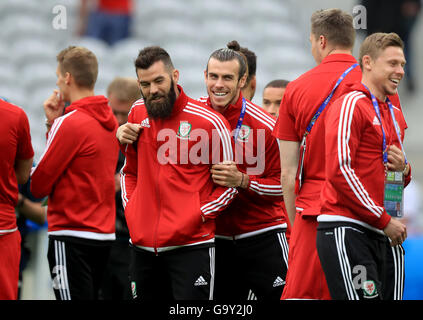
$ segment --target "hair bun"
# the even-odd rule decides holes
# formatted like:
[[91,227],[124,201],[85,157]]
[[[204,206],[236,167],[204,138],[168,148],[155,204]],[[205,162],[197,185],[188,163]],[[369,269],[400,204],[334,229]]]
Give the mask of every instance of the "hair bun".
[[240,51],[241,48],[239,44],[236,40],[234,40],[232,41],[227,44],[227,48],[231,49],[235,51]]

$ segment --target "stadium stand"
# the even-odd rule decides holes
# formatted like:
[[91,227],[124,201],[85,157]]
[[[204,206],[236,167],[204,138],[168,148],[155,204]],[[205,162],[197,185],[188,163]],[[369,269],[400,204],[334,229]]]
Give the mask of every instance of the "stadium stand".
[[[258,57],[257,66],[257,77],[258,85],[254,101],[260,104],[263,86],[271,80],[281,78],[292,80],[310,68],[314,66],[308,41],[309,15],[302,13],[301,3],[295,1],[265,0],[258,1],[246,0],[219,0],[211,1],[181,0],[135,1],[134,20],[132,26],[132,36],[110,47],[100,40],[89,38],[74,38],[78,11],[78,1],[70,0],[61,0],[60,5],[66,9],[66,19],[67,27],[63,30],[55,30],[51,24],[55,16],[52,9],[60,3],[56,0],[31,1],[21,0],[1,0],[0,8],[0,94],[21,107],[26,111],[30,120],[32,138],[35,151],[35,160],[38,160],[45,146],[45,133],[42,103],[56,86],[56,54],[67,45],[84,45],[97,55],[99,62],[99,75],[96,88],[96,94],[106,94],[107,85],[116,76],[135,76],[133,62],[142,47],[154,44],[161,45],[169,51],[176,66],[181,72],[181,83],[188,94],[195,98],[206,94],[203,73],[210,53],[232,40],[238,40],[241,45],[254,51]],[[49,277],[40,280],[37,275],[42,265],[38,259],[45,259],[45,254],[39,252],[45,249],[42,243],[36,243],[37,253],[33,255],[35,260],[29,270],[28,281],[38,288],[24,293],[25,299],[49,299],[53,297],[49,288]],[[409,108],[406,115],[408,120],[413,117],[413,109]],[[328,3],[337,3],[334,1],[322,1],[322,8]],[[44,233],[38,241],[46,241]]]

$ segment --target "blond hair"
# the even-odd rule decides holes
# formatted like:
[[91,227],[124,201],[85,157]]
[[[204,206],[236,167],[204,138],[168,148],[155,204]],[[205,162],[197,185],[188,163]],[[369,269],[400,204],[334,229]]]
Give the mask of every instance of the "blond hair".
[[137,80],[133,78],[117,77],[110,83],[107,89],[107,94],[110,98],[110,94],[114,94],[117,100],[124,102],[128,102],[132,103],[141,98],[140,90],[138,86]]
[[380,33],[374,33],[368,36],[363,42],[360,48],[359,55],[359,59],[360,67],[363,69],[362,61],[364,56],[366,55],[370,56],[373,60],[377,59],[381,51],[385,50],[386,48],[391,46],[395,47],[399,47],[404,50],[404,44],[401,38],[395,33],[384,33],[378,32]]
[[330,44],[341,47],[345,49],[352,49],[355,41],[355,30],[353,24],[353,17],[349,14],[339,9],[328,9],[324,10],[320,10],[313,13],[311,17],[311,32],[317,40],[322,34]]
[[89,50],[83,47],[74,46],[70,46],[62,51],[57,55],[57,60],[59,64],[59,68],[62,75],[68,72],[74,79],[76,84],[80,87],[88,88],[93,89],[97,79],[98,73],[98,64],[96,56]]

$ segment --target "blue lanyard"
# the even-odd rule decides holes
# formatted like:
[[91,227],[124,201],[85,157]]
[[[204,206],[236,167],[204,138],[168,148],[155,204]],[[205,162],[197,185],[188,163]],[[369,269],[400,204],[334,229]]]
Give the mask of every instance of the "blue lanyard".
[[358,66],[358,63],[355,63],[345,70],[338,80],[330,93],[320,106],[307,127],[300,145],[300,151],[299,168],[297,171],[297,180],[295,189],[296,189],[295,193],[298,194],[302,184],[302,178],[304,162],[305,155],[306,149],[306,136],[310,133],[312,128],[320,115],[329,103],[332,98],[335,91],[339,85],[344,79],[354,68]]
[[325,108],[329,103],[335,91],[339,85],[348,74],[351,71],[356,67],[358,66],[358,63],[355,63],[346,70],[344,72],[337,81],[334,87],[328,96],[320,106],[319,108],[311,120],[308,126],[307,125],[306,131],[304,135],[307,136],[311,131],[311,130],[318,118]]
[[[368,88],[363,84],[364,86],[369,92],[371,96],[372,103],[377,116],[380,123],[383,137],[382,147],[383,149],[383,161],[385,165],[388,161],[387,149],[386,142],[386,137],[382,122],[380,110],[376,97],[372,94]],[[396,132],[401,148],[405,158],[405,162],[407,165],[407,160],[404,151],[398,124],[397,125],[396,119],[394,113],[392,104],[388,98],[386,98],[387,103],[390,111],[391,116]]]
[[240,114],[235,131],[234,137],[235,143],[236,143],[243,121],[246,111],[246,99],[244,98],[242,98],[242,106]]

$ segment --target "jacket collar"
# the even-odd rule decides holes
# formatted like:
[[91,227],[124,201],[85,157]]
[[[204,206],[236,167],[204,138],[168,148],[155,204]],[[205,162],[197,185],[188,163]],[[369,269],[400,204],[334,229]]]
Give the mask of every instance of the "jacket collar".
[[178,85],[177,86],[177,87],[179,91],[179,95],[174,104],[172,112],[172,115],[176,114],[183,110],[183,109],[186,105],[188,100],[188,98],[183,89],[182,86]]
[[335,53],[327,56],[322,60],[321,64],[325,64],[335,62],[344,62],[357,63],[356,59],[351,54],[339,53]]

